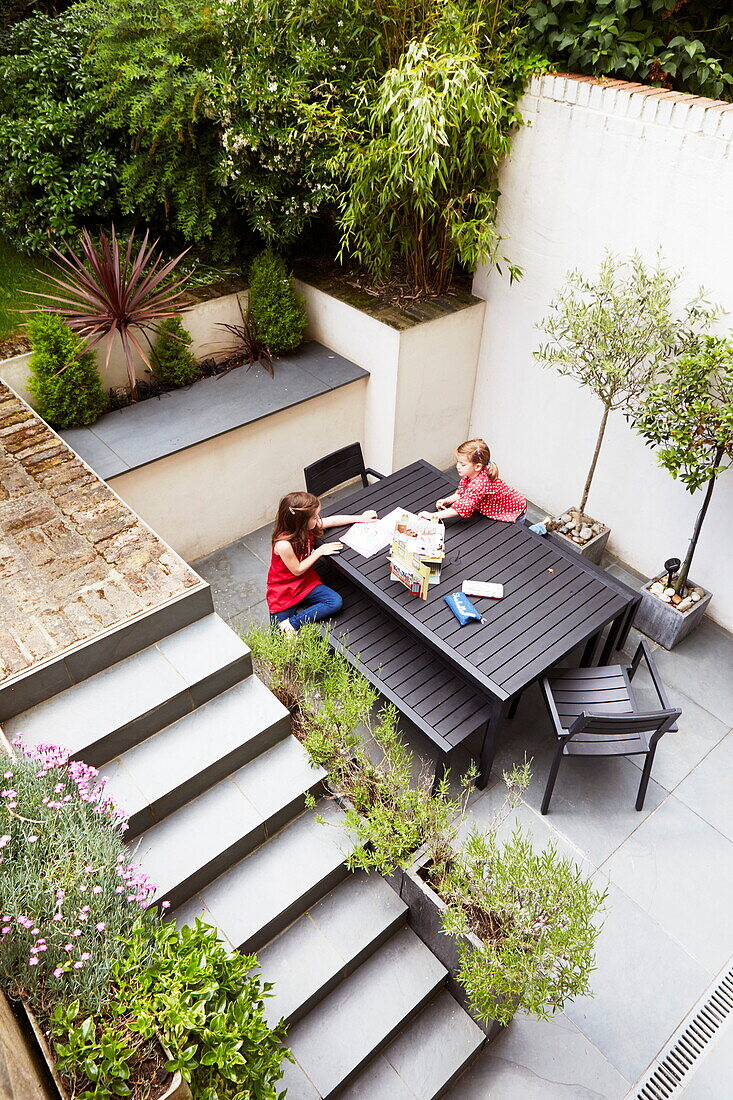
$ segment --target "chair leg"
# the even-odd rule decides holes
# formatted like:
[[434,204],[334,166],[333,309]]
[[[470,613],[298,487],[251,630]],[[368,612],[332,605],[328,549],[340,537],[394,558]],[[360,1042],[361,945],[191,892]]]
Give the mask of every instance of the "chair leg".
[[541,815],[547,814],[555,783],[563,753],[563,742],[559,742],[552,763],[548,777],[541,807]]
[[652,768],[656,747],[655,745],[647,753],[636,801],[635,808],[638,811],[642,811]]

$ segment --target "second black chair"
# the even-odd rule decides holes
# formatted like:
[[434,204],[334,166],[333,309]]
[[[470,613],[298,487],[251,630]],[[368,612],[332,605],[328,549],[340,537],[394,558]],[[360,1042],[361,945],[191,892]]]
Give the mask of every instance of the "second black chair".
[[319,496],[356,477],[360,477],[365,488],[369,485],[367,474],[381,480],[385,476],[373,469],[365,467],[361,445],[356,442],[331,453],[306,467],[304,473],[306,488],[310,493]]
[[[653,662],[648,644],[642,639],[629,665],[572,669],[559,667],[552,669],[541,684],[557,739],[557,746],[550,770],[541,808],[541,814],[547,814],[562,755],[607,756],[618,755],[645,755],[635,810],[642,810],[658,741],[664,733],[674,729],[682,711],[670,707],[664,688]],[[639,710],[631,682],[642,660],[646,663],[661,709],[649,712]]]

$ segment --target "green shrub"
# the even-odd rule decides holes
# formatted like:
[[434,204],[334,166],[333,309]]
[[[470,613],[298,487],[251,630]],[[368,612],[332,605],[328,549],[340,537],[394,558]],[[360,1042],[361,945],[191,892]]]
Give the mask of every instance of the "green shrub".
[[92,424],[101,416],[108,404],[92,351],[83,351],[84,341],[71,332],[63,320],[57,315],[41,312],[30,320],[28,327],[32,350],[30,369],[29,391],[38,404],[40,415],[53,426],[64,429]]
[[302,341],[307,322],[304,300],[295,290],[292,276],[288,274],[284,261],[273,253],[267,250],[254,259],[250,271],[249,313],[255,325],[258,337],[271,353],[276,354],[294,350]]
[[159,327],[159,337],[155,346],[153,359],[155,372],[163,382],[175,386],[186,386],[197,380],[202,375],[196,358],[189,349],[193,340],[178,317],[163,320]]
[[265,1021],[264,1000],[272,986],[253,973],[257,958],[229,952],[219,941],[216,930],[197,919],[194,928],[141,919],[127,941],[125,951],[111,974],[111,994],[102,1012],[91,1018],[81,1011],[78,1003],[57,1004],[49,1025],[60,1069],[78,1100],[100,1100],[129,1094],[129,1082],[137,1077],[158,1037],[172,1054],[167,1070],[179,1070],[198,1100],[276,1100],[282,1062],[288,1055],[281,1045],[285,1035],[282,1022],[272,1030]]
[[27,747],[17,740],[20,750],[14,758],[6,758],[0,782],[0,842],[2,865],[0,892],[0,985],[12,998],[25,1000],[42,1012],[60,998],[76,1001],[86,1013],[99,1008],[112,967],[123,950],[120,938],[131,932],[153,889],[145,876],[129,863],[122,837],[126,817],[105,797],[95,769],[79,762],[71,762],[64,749],[51,746]]

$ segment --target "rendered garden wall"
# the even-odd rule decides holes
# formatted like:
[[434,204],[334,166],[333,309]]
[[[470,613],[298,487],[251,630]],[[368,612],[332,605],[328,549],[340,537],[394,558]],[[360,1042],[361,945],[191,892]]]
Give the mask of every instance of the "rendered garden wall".
[[[573,382],[541,368],[531,357],[542,336],[535,327],[570,268],[595,271],[606,247],[625,255],[637,250],[649,261],[661,245],[668,265],[685,270],[679,288],[681,297],[690,298],[701,284],[729,311],[719,326],[724,332],[733,328],[733,213],[733,105],[614,81],[601,83],[588,78],[546,76],[534,80],[520,105],[527,124],[517,135],[501,176],[500,224],[508,256],[525,270],[524,278],[513,286],[494,271],[479,268],[472,289],[487,302],[470,431],[486,436],[505,478],[549,511],[559,512],[578,501],[601,415],[600,405]],[[612,526],[610,551],[649,576],[671,555],[683,557],[702,495],[692,497],[663,470],[620,414],[613,413],[588,504],[589,513]],[[709,614],[727,628],[733,630],[733,587],[730,583],[733,539],[733,472],[719,479],[695,560],[693,578],[715,592]]]

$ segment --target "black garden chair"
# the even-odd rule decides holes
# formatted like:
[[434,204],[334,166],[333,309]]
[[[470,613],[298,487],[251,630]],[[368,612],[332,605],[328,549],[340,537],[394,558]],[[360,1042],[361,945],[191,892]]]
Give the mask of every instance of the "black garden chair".
[[306,467],[304,473],[306,489],[318,497],[349,480],[360,477],[365,488],[369,485],[367,474],[381,480],[385,475],[365,466],[360,443],[356,442],[331,453]]
[[[648,644],[642,639],[630,664],[576,669],[554,668],[540,681],[558,741],[547,782],[541,809],[542,814],[547,814],[561,760],[564,755],[608,756],[645,754],[646,758],[636,801],[636,811],[642,810],[658,742],[664,733],[676,730],[681,711],[670,707],[664,688],[653,662]],[[643,658],[646,664],[662,709],[651,712],[639,710],[631,682]]]

